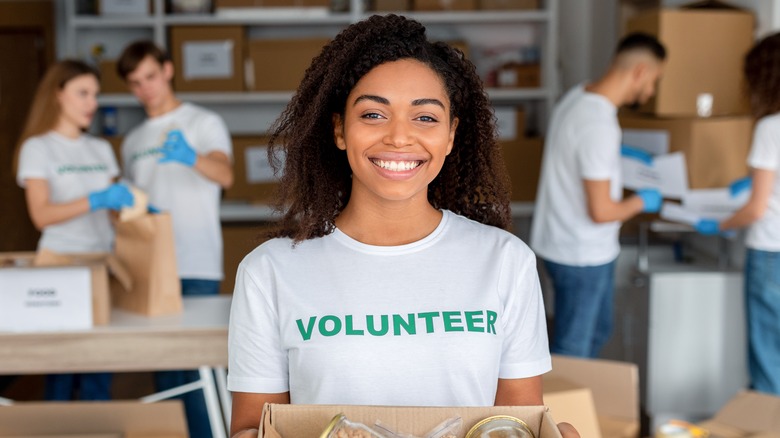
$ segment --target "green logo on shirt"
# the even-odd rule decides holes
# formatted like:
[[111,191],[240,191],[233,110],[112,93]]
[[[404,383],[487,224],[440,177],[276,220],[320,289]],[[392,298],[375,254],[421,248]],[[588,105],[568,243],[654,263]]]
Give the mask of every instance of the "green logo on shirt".
[[160,155],[160,147],[154,147],[134,153],[131,157],[131,162],[134,162],[140,159],[148,157],[154,157]]
[[315,331],[326,338],[339,335],[354,336],[386,336],[392,334],[393,336],[410,335],[427,334],[438,332],[476,332],[496,334],[495,324],[497,319],[497,313],[489,310],[479,310],[475,311],[439,311],[403,314],[381,315],[366,315],[357,318],[353,315],[346,315],[342,317],[334,315],[310,316],[306,322],[302,319],[295,320],[303,341],[310,340]]
[[65,174],[74,173],[85,173],[108,172],[108,167],[104,164],[95,164],[93,165],[62,165],[57,168],[57,173],[61,175]]

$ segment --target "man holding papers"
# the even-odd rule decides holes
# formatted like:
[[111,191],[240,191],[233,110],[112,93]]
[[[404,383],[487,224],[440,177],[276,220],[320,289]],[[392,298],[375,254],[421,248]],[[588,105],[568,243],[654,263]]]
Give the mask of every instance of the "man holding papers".
[[531,235],[531,246],[543,261],[555,289],[555,317],[551,352],[582,357],[596,357],[611,334],[615,260],[619,253],[619,230],[621,223],[641,212],[656,212],[661,205],[661,195],[657,189],[638,190],[635,196],[622,200],[621,155],[621,132],[617,117],[617,107],[646,102],[655,93],[655,85],[661,74],[666,53],[664,47],[652,36],[638,33],[626,36],[619,44],[609,70],[595,83],[575,87],[564,96],[553,111],[546,143]]

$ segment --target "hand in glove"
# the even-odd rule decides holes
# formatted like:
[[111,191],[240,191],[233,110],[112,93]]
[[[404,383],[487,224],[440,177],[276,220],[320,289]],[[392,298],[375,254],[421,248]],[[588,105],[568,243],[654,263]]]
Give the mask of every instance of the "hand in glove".
[[169,132],[161,150],[163,157],[159,158],[159,163],[177,162],[190,167],[194,166],[197,159],[197,154],[187,142],[180,130],[173,130]]
[[656,189],[641,189],[637,191],[637,193],[643,201],[643,212],[648,213],[654,213],[660,210],[663,198],[660,192]]
[[102,209],[120,210],[124,207],[130,207],[134,205],[134,198],[128,187],[122,184],[115,183],[104,190],[90,193],[88,197],[90,207],[90,211],[94,211]]
[[694,226],[697,232],[703,235],[716,235],[720,233],[719,222],[714,219],[700,219]]

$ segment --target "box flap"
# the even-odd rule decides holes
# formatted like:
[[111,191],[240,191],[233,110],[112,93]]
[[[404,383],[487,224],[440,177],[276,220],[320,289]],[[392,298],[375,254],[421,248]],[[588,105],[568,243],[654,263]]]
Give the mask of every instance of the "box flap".
[[632,420],[620,419],[607,416],[599,415],[598,420],[601,432],[602,438],[638,438],[640,431],[640,425],[638,421]]
[[744,391],[737,395],[718,411],[712,420],[717,423],[733,427],[750,433],[765,432],[773,432],[780,433],[780,397],[773,396],[752,391]]
[[573,425],[582,437],[600,438],[601,434],[592,394],[590,389],[584,386],[559,377],[545,375],[543,379],[544,395],[544,402],[558,422],[567,422]]
[[743,438],[746,436],[746,432],[737,428],[722,424],[719,423],[713,420],[707,420],[696,424],[700,427],[706,430],[710,433],[710,437],[717,438]]

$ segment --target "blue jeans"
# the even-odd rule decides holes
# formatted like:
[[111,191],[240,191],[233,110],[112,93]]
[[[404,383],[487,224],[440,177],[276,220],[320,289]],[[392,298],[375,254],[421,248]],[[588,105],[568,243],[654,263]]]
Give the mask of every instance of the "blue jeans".
[[84,374],[52,374],[46,376],[45,391],[45,399],[51,401],[86,400],[111,400],[111,391],[112,373],[86,373]]
[[[208,414],[202,388],[176,397],[183,401],[191,438],[212,438]],[[195,370],[186,370],[182,371],[164,371],[155,373],[156,390],[161,391],[177,387],[200,379],[199,372]],[[215,295],[219,293],[220,282],[215,280],[187,279],[181,279],[182,296],[194,296]]]
[[745,264],[745,282],[748,341],[748,362],[751,381],[755,390],[780,396],[780,252],[770,252],[752,249],[748,249]]
[[610,337],[613,323],[613,306],[615,261],[603,265],[582,267],[559,264],[543,259],[546,270],[551,278],[555,294],[554,304],[555,308],[554,327],[550,349],[552,353],[581,357],[598,357],[601,349]]

